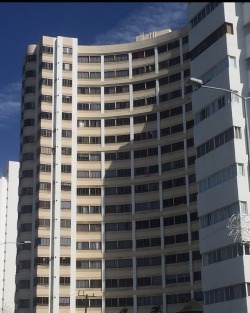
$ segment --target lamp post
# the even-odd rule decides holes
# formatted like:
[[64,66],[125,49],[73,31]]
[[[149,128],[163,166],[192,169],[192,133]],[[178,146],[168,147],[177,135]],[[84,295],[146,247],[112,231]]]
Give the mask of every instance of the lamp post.
[[[192,85],[198,87],[212,89],[225,91],[229,93],[233,94],[237,96],[243,100],[244,109],[245,113],[245,117],[246,133],[247,146],[248,158],[248,177],[250,177],[250,149],[249,130],[248,118],[247,109],[247,100],[250,99],[250,97],[245,97],[232,90],[227,89],[223,88],[206,85],[204,84],[202,80],[195,78],[191,78],[187,81]],[[250,185],[250,181],[249,179],[249,183]]]

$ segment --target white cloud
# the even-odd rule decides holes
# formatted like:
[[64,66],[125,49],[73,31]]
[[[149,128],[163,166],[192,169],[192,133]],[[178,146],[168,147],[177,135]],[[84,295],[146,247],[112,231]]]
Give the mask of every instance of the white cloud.
[[7,85],[0,88],[0,127],[5,127],[9,126],[12,120],[18,118],[16,117],[20,114],[21,104],[21,83],[14,83]]
[[153,31],[157,31],[169,28],[173,30],[183,27],[187,24],[187,3],[177,2],[153,2],[151,3],[146,3],[142,10],[134,12],[120,22],[116,27],[116,28],[108,32],[99,34],[96,38],[94,44],[98,45],[126,43],[135,41],[135,37],[143,33],[148,33]]

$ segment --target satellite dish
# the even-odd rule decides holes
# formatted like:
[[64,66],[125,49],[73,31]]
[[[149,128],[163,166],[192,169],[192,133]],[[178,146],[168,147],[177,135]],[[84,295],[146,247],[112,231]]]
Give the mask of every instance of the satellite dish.
[[227,235],[234,237],[234,242],[238,242],[243,243],[250,242],[250,220],[249,216],[245,214],[235,213],[229,219],[227,228],[229,229],[229,234]]

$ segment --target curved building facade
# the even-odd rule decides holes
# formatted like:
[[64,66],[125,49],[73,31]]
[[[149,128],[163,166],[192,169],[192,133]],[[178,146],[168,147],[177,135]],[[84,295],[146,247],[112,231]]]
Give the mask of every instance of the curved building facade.
[[199,242],[198,234],[199,228],[196,203],[197,193],[195,174],[195,152],[193,144],[193,122],[191,96],[192,89],[187,84],[190,64],[187,27],[173,32],[169,30],[137,37],[137,41],[126,44],[99,46],[79,46],[77,38],[59,37],[42,37],[40,44],[28,46],[23,68],[19,202],[18,241],[31,240],[32,245],[23,245],[17,256],[16,299],[17,312],[62,312],[116,313],[126,308],[129,313],[151,312],[152,308],[160,305],[163,312],[176,313],[192,298],[202,302]]

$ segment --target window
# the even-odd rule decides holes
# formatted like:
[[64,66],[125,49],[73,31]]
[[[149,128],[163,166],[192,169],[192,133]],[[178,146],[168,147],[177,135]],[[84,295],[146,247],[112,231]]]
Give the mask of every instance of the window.
[[114,62],[114,55],[107,55],[105,57],[104,55],[104,60],[105,64],[107,62]]
[[202,78],[201,78],[204,84],[208,82],[218,75],[223,71],[229,67],[237,68],[236,67],[236,58],[232,56],[228,56],[225,58],[211,69],[209,71],[202,75]]
[[90,242],[90,244],[89,249],[92,250],[101,250],[101,242]]
[[65,120],[72,120],[72,113],[70,113],[62,112],[62,119]]
[[67,219],[61,219],[60,224],[61,227],[64,228],[71,228],[71,220]]
[[72,54],[73,49],[70,47],[63,47],[63,54]]
[[89,110],[89,103],[77,103],[77,110]]
[[89,87],[78,87],[77,89],[77,93],[80,94],[89,94]]
[[69,306],[70,304],[70,297],[59,297],[59,306]]
[[107,78],[114,78],[115,76],[115,71],[105,71],[104,73],[104,77]]
[[21,177],[24,178],[34,177],[33,176],[33,170],[23,170],[22,173]]
[[83,78],[88,79],[89,77],[89,72],[78,72],[78,78]]
[[72,87],[72,80],[68,79],[62,79],[62,85],[66,87]]
[[42,46],[40,52],[42,53],[53,54],[53,47],[49,46]]
[[50,220],[48,219],[38,219],[36,222],[36,226],[39,227],[48,227],[49,229],[50,225]]
[[77,177],[80,178],[88,178],[89,176],[89,171],[85,170],[86,171],[77,171]]
[[101,88],[99,87],[90,87],[89,89],[89,93],[92,94],[101,94]]
[[90,72],[90,78],[95,79],[100,79],[101,77],[101,72]]
[[90,268],[89,263],[89,261],[83,260],[76,260],[76,268],[78,269],[83,268],[87,269],[85,268]]
[[29,86],[25,87],[25,94],[31,93],[35,93],[35,86]]
[[69,266],[70,264],[70,257],[60,257],[60,265],[65,266]]
[[67,165],[63,164],[61,166],[61,171],[65,173],[71,173],[71,165]]
[[35,103],[33,102],[28,102],[23,104],[24,108],[24,110],[35,109]]
[[116,77],[124,77],[129,76],[129,70],[118,70],[120,71],[116,71]]
[[48,102],[51,103],[52,101],[52,96],[50,95],[43,95],[42,93],[40,100],[40,101],[44,102]]
[[71,183],[63,182],[61,182],[61,190],[66,191],[70,191],[71,189]]
[[33,55],[27,55],[26,58],[26,63],[31,62],[35,62],[36,60],[36,55],[35,54]]
[[224,35],[227,33],[229,34],[233,34],[233,24],[229,23],[223,23],[222,25],[206,38],[191,51],[191,60],[193,60],[197,57],[203,52],[207,49]]
[[104,106],[105,106],[105,110],[114,110],[115,108],[115,103],[105,103]]
[[62,137],[71,138],[72,136],[72,130],[68,130],[62,129]]
[[70,277],[60,277],[60,285],[70,285]]
[[178,64],[180,64],[180,56],[179,56],[169,59],[169,67],[174,66]]
[[60,245],[63,246],[71,246],[71,238],[65,238],[61,237],[60,240]]
[[40,81],[40,85],[51,86],[52,86],[53,82],[53,80],[51,79],[46,78],[42,78]]
[[53,63],[46,62],[42,62],[40,66],[40,70],[41,69],[53,70]]
[[72,64],[70,63],[63,63],[63,70],[70,71],[72,70]]
[[51,120],[52,118],[52,113],[50,112],[42,112],[44,111],[40,112],[39,119],[46,119]]
[[90,56],[89,59],[89,63],[100,63],[101,61],[101,57],[99,56]]
[[61,203],[61,209],[71,209],[71,201],[66,201],[62,200]]
[[145,73],[145,67],[139,67],[137,68],[133,68],[132,73],[134,75],[140,75]]
[[89,63],[89,56],[78,56],[78,63]]
[[114,94],[115,92],[115,87],[104,87],[104,93],[107,94]]
[[41,245],[39,246],[49,246],[50,244],[50,238],[44,238],[38,237],[37,239],[36,237],[35,246]]
[[37,186],[36,190],[51,190],[51,183],[45,182],[41,182],[37,184]]
[[37,306],[41,306],[39,305],[44,306],[48,306],[49,304],[49,298],[47,297],[37,297],[35,298],[34,299],[34,305]]
[[89,250],[89,242],[76,242],[76,250]]
[[[241,174],[243,170],[243,165],[241,164],[234,164],[229,167],[224,169],[205,179],[199,182],[198,185],[199,193],[201,193],[207,190],[208,189],[215,187],[215,186],[233,178],[234,177]],[[240,168],[240,172],[239,170]]]
[[124,61],[128,60],[128,54],[118,54],[120,55],[115,55],[115,61],[117,62]]
[[90,177],[93,178],[101,178],[101,171],[90,171]]
[[99,103],[90,103],[90,110],[95,111],[93,110],[100,111],[101,109],[101,104]]
[[76,288],[89,288],[89,280],[76,280]]
[[61,150],[62,155],[71,155],[71,153],[72,149],[68,147],[62,147]]
[[80,161],[89,161],[90,159],[89,154],[83,153],[77,153],[77,160]]
[[144,58],[144,51],[140,51],[132,53],[132,59]]
[[[207,5],[191,20],[189,26],[191,30],[193,28],[199,23],[209,14],[221,3],[219,2],[212,2]],[[184,39],[187,37],[183,37],[185,38],[182,38],[184,44]],[[186,40],[185,41],[186,43]]]
[[40,285],[48,286],[49,284],[49,277],[35,277],[34,280],[34,284],[35,286]]
[[44,209],[50,209],[50,201],[39,201],[36,203],[36,208],[39,209],[37,208]]
[[65,103],[72,103],[72,96],[68,96],[64,95],[62,97],[62,102]]
[[77,224],[77,232],[89,232],[89,225],[87,224]]

